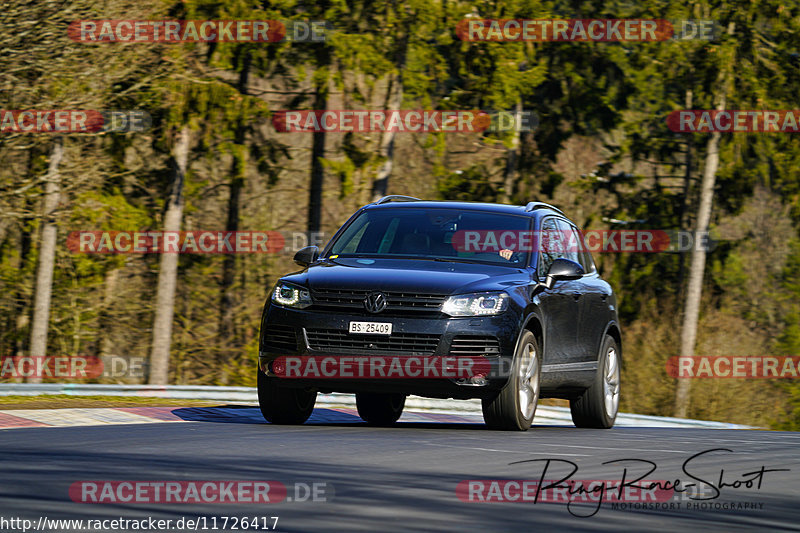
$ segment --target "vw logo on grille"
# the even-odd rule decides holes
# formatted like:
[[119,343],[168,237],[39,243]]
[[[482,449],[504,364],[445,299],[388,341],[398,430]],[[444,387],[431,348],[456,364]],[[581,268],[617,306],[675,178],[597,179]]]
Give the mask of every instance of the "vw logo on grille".
[[364,301],[364,305],[367,311],[371,313],[378,313],[382,311],[387,307],[388,301],[386,297],[383,293],[379,292],[375,292],[370,294],[366,297]]

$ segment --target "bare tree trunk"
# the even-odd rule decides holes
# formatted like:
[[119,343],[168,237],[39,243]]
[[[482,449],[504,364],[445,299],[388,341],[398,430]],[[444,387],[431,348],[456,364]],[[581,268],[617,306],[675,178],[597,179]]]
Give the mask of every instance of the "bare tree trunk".
[[[217,359],[217,369],[219,373],[220,384],[228,385],[228,374],[226,368],[228,358],[227,347],[237,346],[234,318],[235,298],[233,292],[233,287],[236,271],[236,254],[225,254],[223,261],[223,268],[220,292],[219,320],[218,329],[218,346],[220,350]],[[242,120],[239,120],[236,128],[234,149],[241,152],[234,153],[232,162],[226,230],[230,232],[239,231],[239,219],[241,191],[244,185],[246,161],[246,128]],[[238,90],[241,94],[246,95],[250,66],[250,58],[249,53],[245,58],[239,78]]]
[[[522,133],[520,128],[516,128],[512,135],[512,145],[507,149],[506,166],[504,172],[503,194],[501,196],[502,203],[512,203],[515,185],[519,175],[519,154],[518,152]],[[522,101],[518,99],[515,110],[515,124],[520,124],[522,109]]]
[[[308,233],[314,233],[319,232],[321,227],[322,207],[322,193],[324,181],[324,171],[322,160],[325,154],[326,131],[314,131],[312,145],[309,199],[308,210]],[[327,86],[321,86],[316,88],[314,105],[314,109],[321,111],[327,109]]]
[[[382,133],[379,149],[379,154],[384,160],[378,171],[372,187],[372,202],[376,201],[382,197],[387,195],[389,179],[392,173],[393,167],[394,144],[396,133],[394,130],[387,130]],[[400,71],[394,78],[390,80],[385,101],[384,109],[395,110],[399,110],[402,104],[403,95],[402,76]]]
[[101,358],[105,358],[111,355],[114,348],[110,333],[111,331],[112,319],[110,314],[117,288],[117,283],[119,278],[120,268],[115,267],[110,269],[105,273],[103,301],[99,319],[100,324],[98,350],[98,354]]
[[[399,36],[394,53],[394,65],[396,73],[393,79],[389,83],[384,109],[400,110],[403,102],[404,93],[403,84],[403,73],[407,59],[408,41],[410,28],[405,24],[404,29]],[[376,201],[387,194],[389,181],[393,168],[394,146],[396,132],[392,131],[382,133],[379,149],[379,154],[384,160],[373,183],[372,192],[373,201]]]
[[[236,331],[234,321],[234,300],[233,287],[236,271],[236,254],[231,253],[224,256],[220,299],[218,333],[218,346],[220,350],[217,359],[217,371],[219,372],[220,384],[227,385],[228,375],[225,367],[228,358],[227,349],[235,345]],[[239,225],[239,212],[241,192],[244,179],[238,174],[245,170],[237,167],[244,162],[239,162],[238,155],[234,155],[233,172],[237,173],[231,178],[226,230],[232,232],[238,231]]]
[[[28,352],[30,337],[29,325],[31,316],[30,309],[33,297],[33,288],[29,294],[26,290],[26,284],[20,283],[16,288],[13,306],[14,318],[13,332],[11,349],[14,356],[20,358],[25,356]],[[30,255],[32,237],[29,229],[31,217],[26,215],[19,221],[18,250],[18,257],[17,268],[21,271],[25,271]],[[27,152],[28,159],[27,168],[27,176],[31,177],[35,171],[33,162],[38,155],[34,148]],[[32,211],[30,197],[26,195],[22,200],[24,208],[23,212],[28,213]],[[15,379],[21,381],[21,377]]]
[[[679,229],[687,228],[687,214],[690,204],[690,193],[691,189],[693,137],[687,136],[686,143],[685,166],[683,189],[683,196],[680,209],[679,218]],[[681,250],[678,280],[679,293],[681,298],[685,297],[684,285],[686,257],[687,253]],[[685,95],[685,109],[689,110],[693,108],[693,93],[691,89],[687,89]]]
[[[149,384],[167,385],[168,375],[175,293],[177,282],[177,273],[179,257],[177,253],[161,253],[160,263],[150,363]],[[190,147],[190,129],[185,125],[178,135],[173,149],[174,173],[164,219],[164,232],[180,232],[184,204],[183,191]]]
[[[0,249],[5,241],[8,229],[11,225],[9,221],[5,219],[0,219]],[[0,261],[2,258],[2,253],[0,250]]]
[[[706,250],[701,246],[697,246],[696,239],[708,231],[712,208],[716,174],[719,163],[719,144],[721,135],[719,131],[715,131],[711,135],[708,142],[704,170],[704,174],[700,194],[700,201],[695,228],[695,245],[692,250],[682,329],[680,360],[693,357],[695,348],[706,256]],[[675,398],[674,416],[682,418],[686,417],[689,404],[690,379],[684,378],[678,380]],[[724,93],[720,99],[717,109],[721,110],[725,108],[726,98]]]
[[[51,152],[45,187],[42,236],[39,252],[32,321],[31,328],[30,355],[35,358],[46,356],[47,340],[57,235],[57,230],[54,220],[54,214],[60,200],[60,177],[58,168],[63,157],[63,138],[55,138]],[[35,376],[27,380],[33,383],[41,382],[41,377]]]
[[[716,130],[711,135],[708,141],[694,237],[695,241],[691,259],[682,328],[681,351],[679,358],[679,367],[686,359],[694,356],[706,257],[706,250],[695,242],[700,235],[706,235],[710,222],[716,175],[719,164],[719,146],[721,134]],[[689,406],[691,382],[689,378],[679,378],[675,394],[674,417],[686,418]],[[732,56],[722,64],[722,71],[719,77],[721,92],[717,107],[718,111],[726,109],[727,96],[732,77],[728,70],[733,68],[736,58]],[[727,34],[733,35],[736,23],[730,22],[727,28]]]
[[[14,355],[17,357],[24,357],[27,351],[26,335],[28,343],[30,341],[28,328],[30,323],[30,312],[31,298],[26,294],[23,286],[17,286],[14,309],[16,316],[14,328]],[[27,228],[29,220],[26,216],[20,225],[19,246],[19,270],[25,269],[25,265],[29,258],[31,246],[31,235]]]

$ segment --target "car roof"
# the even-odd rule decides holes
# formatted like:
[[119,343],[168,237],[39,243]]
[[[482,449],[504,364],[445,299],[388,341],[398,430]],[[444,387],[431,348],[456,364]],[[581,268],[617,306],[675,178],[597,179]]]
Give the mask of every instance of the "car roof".
[[535,216],[540,213],[544,214],[548,213],[557,214],[566,218],[566,215],[554,206],[541,202],[530,202],[525,206],[484,202],[454,201],[438,201],[420,200],[409,197],[385,197],[380,200],[364,207],[368,209],[394,209],[411,207],[416,208],[429,209],[436,208],[481,211],[509,214]]

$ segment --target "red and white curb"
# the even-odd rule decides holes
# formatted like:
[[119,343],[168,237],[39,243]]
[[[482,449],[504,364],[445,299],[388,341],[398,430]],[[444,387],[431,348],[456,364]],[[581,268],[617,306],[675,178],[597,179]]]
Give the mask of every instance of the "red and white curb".
[[[61,427],[191,422],[240,423],[252,424],[257,423],[266,424],[258,408],[252,407],[231,408],[227,407],[171,407],[84,408],[42,409],[16,410],[0,410],[0,430],[39,427]],[[405,412],[399,422],[422,423],[483,423],[481,415],[459,415],[436,413]],[[349,408],[316,408],[308,423],[357,423],[361,421],[356,410]]]
[[[95,396],[138,397],[229,402],[257,406],[257,390],[253,387],[236,387],[181,385],[125,385],[57,383],[53,384],[3,383],[0,387],[0,396],[30,396],[66,395],[72,397]],[[0,410],[0,429],[14,427],[59,427],[77,425],[120,424],[186,421],[185,416],[198,408],[152,407],[127,408],[57,409],[54,414],[46,414],[48,410]],[[462,400],[432,399],[408,396],[402,422],[452,422],[483,423],[480,400]],[[720,429],[761,429],[755,427],[729,423],[625,413],[619,413],[614,427],[638,427]],[[334,394],[318,394],[313,422],[358,422],[354,395]],[[541,405],[537,408],[534,425],[572,426],[570,408]],[[243,409],[225,408],[229,413],[224,415],[219,408],[206,408],[205,415],[198,414],[195,421],[242,421]],[[265,423],[257,408],[251,408],[246,417],[249,423]]]

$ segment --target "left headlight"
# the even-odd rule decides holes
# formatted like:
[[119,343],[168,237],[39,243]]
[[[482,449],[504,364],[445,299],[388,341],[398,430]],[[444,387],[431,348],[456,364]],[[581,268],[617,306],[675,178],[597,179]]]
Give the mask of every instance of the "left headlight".
[[501,313],[507,309],[509,296],[504,292],[497,293],[477,293],[449,296],[442,307],[442,312],[451,316],[477,316],[496,315]]
[[310,306],[312,303],[309,290],[299,286],[283,282],[278,282],[272,293],[272,301],[283,306],[295,308],[304,308]]

